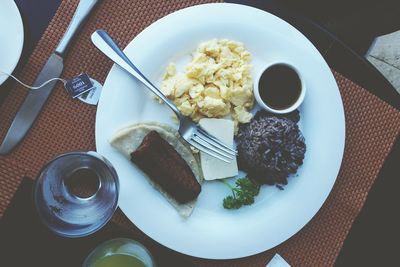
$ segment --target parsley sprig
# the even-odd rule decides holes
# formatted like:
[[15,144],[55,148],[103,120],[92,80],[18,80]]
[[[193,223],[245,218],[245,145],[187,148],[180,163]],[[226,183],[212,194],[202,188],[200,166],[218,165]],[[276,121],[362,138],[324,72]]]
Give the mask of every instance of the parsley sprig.
[[223,207],[226,209],[238,209],[244,205],[250,205],[254,203],[254,199],[258,194],[260,190],[260,185],[246,177],[243,177],[236,180],[235,184],[236,186],[234,187],[224,180],[219,180],[230,188],[233,194],[224,198],[223,203]]

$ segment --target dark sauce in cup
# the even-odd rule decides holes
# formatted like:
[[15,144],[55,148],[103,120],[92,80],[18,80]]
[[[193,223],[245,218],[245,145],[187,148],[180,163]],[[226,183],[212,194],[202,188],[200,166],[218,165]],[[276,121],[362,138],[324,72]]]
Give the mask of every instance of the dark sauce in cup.
[[259,93],[261,98],[266,105],[273,109],[277,110],[281,110],[286,109],[290,107],[295,104],[299,97],[301,93],[302,87],[301,81],[299,76],[295,70],[289,66],[284,64],[276,64],[266,69],[260,78],[259,83]]

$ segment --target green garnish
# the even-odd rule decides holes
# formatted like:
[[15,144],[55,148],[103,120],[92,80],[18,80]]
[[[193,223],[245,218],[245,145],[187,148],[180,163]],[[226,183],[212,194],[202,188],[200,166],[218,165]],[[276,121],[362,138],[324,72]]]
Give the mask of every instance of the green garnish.
[[234,187],[224,180],[219,180],[230,188],[233,194],[224,198],[223,203],[223,207],[226,209],[238,209],[244,205],[250,205],[254,203],[254,199],[258,194],[260,190],[260,185],[246,177],[238,178],[235,183],[237,187]]

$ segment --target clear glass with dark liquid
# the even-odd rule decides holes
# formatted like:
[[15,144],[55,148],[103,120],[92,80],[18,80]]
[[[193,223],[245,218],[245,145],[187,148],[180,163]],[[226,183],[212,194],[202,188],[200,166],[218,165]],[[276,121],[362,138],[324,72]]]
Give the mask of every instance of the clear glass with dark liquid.
[[275,64],[266,69],[261,76],[258,84],[259,92],[260,97],[265,104],[269,107],[276,110],[284,110],[292,106],[296,103],[300,96],[302,91],[302,84],[299,76],[295,70],[291,67],[285,64]]
[[39,217],[48,228],[59,235],[69,237],[79,237],[88,235],[98,230],[109,221],[117,207],[119,188],[119,184],[117,175],[114,169],[107,160],[95,152],[71,152],[60,156],[48,163],[41,171],[36,181],[34,192],[34,201]]

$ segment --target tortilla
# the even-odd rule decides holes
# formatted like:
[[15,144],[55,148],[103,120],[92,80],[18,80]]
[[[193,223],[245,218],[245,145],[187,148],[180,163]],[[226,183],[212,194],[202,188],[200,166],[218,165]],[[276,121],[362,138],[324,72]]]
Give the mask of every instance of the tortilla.
[[[201,169],[198,161],[192,153],[189,145],[182,143],[184,142],[177,131],[170,126],[156,122],[147,122],[145,123],[137,123],[121,129],[112,136],[109,142],[115,148],[127,158],[130,160],[130,154],[137,149],[142,142],[143,139],[149,132],[154,130],[158,132],[162,138],[172,145],[185,161],[191,169],[198,182],[201,184],[203,180]],[[171,204],[178,212],[181,216],[186,218],[190,216],[195,206],[196,200],[191,201],[183,204],[179,203],[159,186],[152,181],[144,172],[142,172],[150,184],[160,192]]]

